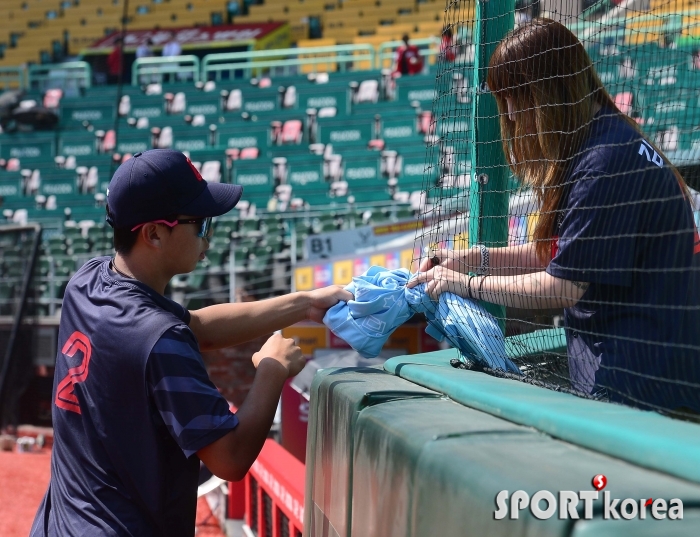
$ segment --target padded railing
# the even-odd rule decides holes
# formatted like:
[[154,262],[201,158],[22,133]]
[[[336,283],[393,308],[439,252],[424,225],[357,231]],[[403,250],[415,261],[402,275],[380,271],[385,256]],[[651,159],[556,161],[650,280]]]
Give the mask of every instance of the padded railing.
[[309,47],[214,54],[207,55],[203,58],[201,75],[203,80],[220,80],[225,73],[232,79],[236,72],[242,72],[245,77],[253,76],[259,70],[276,68],[284,74],[293,74],[293,69],[302,66],[310,66],[313,70],[320,65],[324,66],[323,71],[329,63],[337,65],[338,71],[345,71],[349,68],[355,68],[363,62],[368,62],[371,66],[375,65],[376,52],[371,45],[363,44],[318,47]]

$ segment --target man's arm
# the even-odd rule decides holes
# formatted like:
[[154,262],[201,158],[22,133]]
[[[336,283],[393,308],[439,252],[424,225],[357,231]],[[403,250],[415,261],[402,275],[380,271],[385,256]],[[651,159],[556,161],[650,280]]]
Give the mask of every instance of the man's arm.
[[236,345],[271,333],[304,320],[311,320],[321,322],[327,309],[339,302],[352,299],[352,295],[339,286],[331,286],[313,291],[293,293],[283,296],[255,302],[219,304],[192,311],[189,326],[196,337],[202,351],[217,349]]
[[238,421],[236,428],[196,453],[212,473],[223,479],[234,481],[243,479],[262,448],[273,421],[281,391],[286,379],[295,375],[302,369],[305,363],[300,348],[295,346],[293,340],[284,338],[276,333],[263,346],[260,351],[253,356],[253,362],[257,369],[253,384],[244,402],[236,414]]

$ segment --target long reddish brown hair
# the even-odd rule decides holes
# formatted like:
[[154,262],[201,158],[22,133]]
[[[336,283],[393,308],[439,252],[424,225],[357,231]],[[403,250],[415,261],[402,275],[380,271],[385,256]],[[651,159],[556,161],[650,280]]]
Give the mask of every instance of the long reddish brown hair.
[[[496,99],[499,110],[503,149],[508,163],[515,176],[534,189],[540,204],[540,214],[534,232],[537,256],[545,263],[551,257],[550,240],[554,235],[567,167],[579,151],[587,137],[596,104],[617,111],[613,100],[601,82],[584,47],[574,34],[559,22],[544,18],[536,18],[512,31],[500,42],[490,59],[487,82]],[[515,109],[515,122],[509,118],[506,97],[511,99]],[[635,121],[618,111],[620,115],[642,135]],[[678,179],[682,189],[687,193],[687,187],[677,170],[671,167]],[[650,142],[659,154],[664,154]]]

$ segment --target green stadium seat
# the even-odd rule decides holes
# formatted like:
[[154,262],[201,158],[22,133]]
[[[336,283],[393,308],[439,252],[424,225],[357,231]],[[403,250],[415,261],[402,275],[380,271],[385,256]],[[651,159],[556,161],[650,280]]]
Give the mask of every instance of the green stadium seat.
[[337,116],[346,116],[351,113],[350,92],[347,83],[342,83],[338,84],[326,84],[322,86],[306,85],[308,86],[296,86],[297,94],[298,109],[304,111],[311,108],[316,109],[331,107],[336,109]]
[[172,148],[181,151],[200,151],[208,148],[212,146],[211,140],[212,136],[207,125],[202,127],[194,127],[186,125],[173,129],[173,137]]
[[[236,272],[245,270],[247,266],[250,249],[246,246],[235,245],[237,246],[234,249],[234,265]],[[228,263],[231,261],[227,259]]]
[[0,282],[0,314],[9,315],[13,313],[14,293],[14,283],[3,279]]
[[186,276],[185,283],[186,281],[186,288],[189,290],[199,290],[202,286],[208,272],[206,268],[197,268]]
[[218,130],[218,146],[226,148],[235,148],[240,149],[250,147],[256,147],[262,151],[267,149],[269,145],[270,131],[269,124],[265,124],[261,122],[248,122],[239,121],[235,122],[229,122],[219,125]]
[[48,160],[52,159],[56,154],[55,134],[37,132],[35,133],[18,133],[16,134],[4,133],[0,135],[0,158],[6,159],[15,158],[19,158],[24,168],[26,164],[43,159]]
[[122,154],[127,153],[133,154],[137,152],[142,152],[152,148],[150,131],[148,129],[136,130],[121,130],[118,134],[116,146],[116,151]]
[[85,239],[79,240],[73,239],[68,248],[68,253],[72,255],[81,255],[86,254],[91,252],[90,243]]
[[81,157],[95,154],[96,148],[96,138],[94,132],[86,131],[66,132],[60,136],[58,146],[58,154],[65,156],[72,156]]
[[284,236],[280,234],[275,235],[266,235],[262,242],[261,241],[261,246],[266,246],[270,247],[273,254],[281,252],[284,248],[285,243],[284,240]]
[[401,77],[396,80],[396,100],[406,103],[410,103],[417,100],[423,106],[430,107],[436,97],[435,86],[435,76],[430,76],[415,75],[408,77]]
[[268,246],[259,246],[250,249],[247,266],[249,271],[254,272],[262,272],[268,269],[272,259],[272,248]]
[[223,249],[216,248],[212,246],[207,252],[206,256],[210,264],[210,268],[217,269],[222,268],[224,258],[227,253],[227,248]]
[[329,143],[339,147],[344,145],[362,143],[366,144],[369,140],[373,138],[374,130],[374,120],[370,118],[358,120],[350,119],[342,121],[334,119],[318,119],[318,125],[317,140],[325,144]]
[[92,123],[98,121],[113,121],[116,113],[116,106],[114,101],[86,99],[73,99],[63,98],[60,105],[61,119],[61,125],[67,128],[81,126],[84,121]]
[[256,231],[258,231],[259,227],[259,219],[244,219],[239,222],[239,233],[244,234],[250,233]]

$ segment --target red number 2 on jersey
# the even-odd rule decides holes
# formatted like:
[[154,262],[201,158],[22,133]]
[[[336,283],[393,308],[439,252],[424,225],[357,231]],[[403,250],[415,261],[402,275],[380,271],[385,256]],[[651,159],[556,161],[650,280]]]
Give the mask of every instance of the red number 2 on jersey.
[[91,355],[91,345],[87,336],[76,330],[68,339],[64,345],[61,352],[68,358],[74,357],[79,350],[82,354],[83,358],[81,363],[77,366],[69,369],[65,378],[58,384],[56,394],[55,402],[56,406],[63,409],[81,414],[80,406],[74,391],[74,384],[85,381],[88,375],[88,368]]

